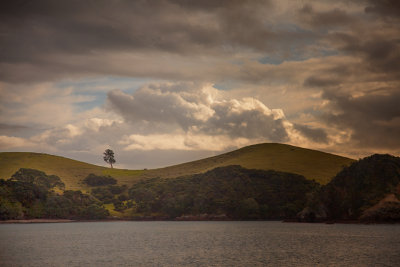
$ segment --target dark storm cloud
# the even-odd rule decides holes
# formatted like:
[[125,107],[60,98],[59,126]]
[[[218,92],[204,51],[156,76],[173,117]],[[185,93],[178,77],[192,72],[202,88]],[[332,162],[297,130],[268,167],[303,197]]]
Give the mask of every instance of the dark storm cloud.
[[[121,0],[117,1],[60,1],[40,0],[38,1],[3,1],[0,10],[0,79],[11,82],[18,82],[57,79],[75,74],[106,74],[125,75],[130,66],[121,65],[117,67],[108,64],[106,55],[117,53],[139,53],[146,55],[156,52],[180,55],[189,59],[195,55],[213,55],[217,57],[223,54],[227,56],[242,51],[272,52],[280,57],[286,58],[301,55],[303,47],[309,45],[309,39],[315,37],[312,33],[271,23],[267,18],[275,8],[268,0],[252,1],[182,1],[178,0],[136,1]],[[151,76],[158,75],[153,73],[142,73],[137,76]],[[91,62],[90,67],[84,62]]]
[[340,82],[340,80],[330,78],[326,78],[320,77],[316,75],[314,75],[309,77],[304,81],[304,85],[308,87],[326,87],[335,86],[339,84]]
[[28,129],[28,127],[20,125],[14,125],[10,124],[0,123],[0,135],[3,134],[8,134],[22,131]]
[[333,124],[343,130],[350,130],[352,133],[351,138],[353,143],[357,144],[364,147],[383,148],[391,148],[400,146],[400,110],[399,106],[400,100],[400,88],[395,88],[394,91],[390,89],[389,94],[380,94],[372,93],[357,97],[353,97],[349,95],[339,93],[335,91],[328,91],[324,93],[323,97],[330,101],[332,111],[324,115],[324,119],[329,123]]
[[382,34],[378,33],[369,35],[367,40],[362,36],[357,36],[357,34],[337,34],[332,37],[344,42],[341,48],[344,52],[361,56],[367,65],[371,70],[386,73],[395,73],[396,77],[400,69],[400,38],[397,36],[392,36],[388,34]]
[[[236,31],[250,30],[259,32],[266,31],[262,26],[262,22],[253,18],[255,1],[240,4],[236,1],[197,2],[177,1],[121,1],[15,1],[5,4],[1,12],[3,52],[0,57],[5,61],[17,61],[40,57],[40,53],[87,53],[98,50],[130,50],[134,49],[157,50],[179,53],[194,52],[203,48],[220,46],[229,41],[235,41]],[[239,45],[244,43],[240,40],[236,40]],[[201,12],[209,16],[203,18]],[[240,29],[235,28],[240,25]]]
[[336,8],[332,10],[326,11],[317,11],[313,9],[312,5],[307,4],[302,8],[300,9],[299,13],[302,19],[309,24],[315,27],[323,27],[342,26],[344,25],[348,26],[352,23],[355,22],[355,18],[347,14],[344,10]]
[[400,2],[397,0],[382,0],[378,1],[374,0],[369,0],[369,5],[365,9],[365,13],[370,13],[377,14],[384,17],[388,16],[392,17],[396,17],[399,18],[400,16]]
[[299,131],[302,135],[315,142],[320,143],[327,143],[328,141],[328,136],[324,129],[318,128],[312,128],[308,126],[299,124],[294,124],[294,128]]
[[193,43],[194,39],[201,44],[206,44],[216,39],[205,36],[215,34],[212,28],[203,26],[199,24],[185,24],[185,18],[174,17],[184,15],[180,7],[166,1],[157,1],[151,2],[139,1],[23,1],[14,1],[2,10],[2,43],[4,48],[0,58],[6,61],[17,61],[40,57],[40,54],[57,53],[66,53],[79,54],[99,50],[159,49],[172,52],[184,52],[187,43]]

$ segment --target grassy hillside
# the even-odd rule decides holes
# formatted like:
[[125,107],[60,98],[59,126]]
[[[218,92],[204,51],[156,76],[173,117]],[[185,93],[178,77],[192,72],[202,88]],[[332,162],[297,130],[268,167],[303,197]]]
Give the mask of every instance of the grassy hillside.
[[213,157],[191,162],[164,168],[152,170],[142,174],[144,176],[174,177],[204,172],[219,167],[231,165],[239,165],[245,168],[250,169],[273,170],[294,173],[302,175],[309,179],[313,179],[322,184],[326,184],[345,166],[351,164],[355,160],[335,155],[314,150],[306,149],[289,145],[273,143],[266,143],[249,146],[227,153]]
[[119,184],[126,184],[129,186],[144,178],[159,177],[169,178],[200,173],[219,167],[231,165],[240,165],[245,168],[251,169],[272,170],[288,172],[300,174],[309,179],[314,179],[320,183],[325,184],[342,169],[342,166],[350,164],[354,160],[322,152],[288,145],[273,144],[260,144],[247,147],[217,156],[196,161],[163,168],[144,171],[142,170],[133,170],[111,169],[73,160],[67,158],[45,154],[24,152],[4,152],[0,153],[0,178],[8,178],[20,168],[31,168],[43,171],[47,174],[54,174],[60,177],[65,184],[67,189],[80,190],[86,191],[87,187],[82,184],[82,180],[90,173],[105,175],[110,175],[117,179]]
[[2,152],[0,155],[0,178],[6,179],[11,177],[19,168],[30,168],[43,171],[49,175],[53,174],[59,176],[65,184],[67,189],[87,191],[88,188],[81,182],[88,174],[92,173],[100,175],[110,175],[117,179],[119,184],[126,184],[130,185],[136,182],[136,177],[143,171],[131,170],[111,169],[90,164],[62,157],[47,154],[24,152]]

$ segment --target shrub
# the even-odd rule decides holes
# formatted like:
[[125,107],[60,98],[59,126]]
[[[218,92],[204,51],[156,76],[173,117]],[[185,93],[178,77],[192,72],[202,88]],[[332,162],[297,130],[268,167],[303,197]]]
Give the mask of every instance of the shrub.
[[91,172],[83,181],[84,183],[90,186],[98,186],[111,185],[115,185],[117,182],[117,180],[110,176],[99,176],[92,173]]

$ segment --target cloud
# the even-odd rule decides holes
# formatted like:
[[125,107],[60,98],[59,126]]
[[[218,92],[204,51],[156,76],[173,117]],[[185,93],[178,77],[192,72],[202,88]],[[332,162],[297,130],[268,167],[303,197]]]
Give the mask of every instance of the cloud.
[[370,5],[365,8],[365,13],[370,13],[377,14],[383,17],[388,17],[386,16],[393,17],[397,17],[397,19],[400,15],[400,5],[399,1],[393,0],[375,1],[369,0]]
[[311,26],[319,28],[322,27],[327,27],[348,26],[356,21],[356,18],[347,14],[346,11],[338,8],[331,9],[324,11],[316,11],[311,4],[305,4],[299,11],[301,19]]
[[4,150],[5,149],[17,148],[22,147],[32,147],[34,144],[28,140],[23,138],[12,136],[8,136],[0,135],[0,149]]
[[24,131],[25,131],[29,128],[27,127],[22,125],[8,124],[4,123],[0,123],[0,134],[10,134],[19,132]]
[[329,101],[329,107],[322,118],[330,124],[349,132],[351,137],[350,143],[356,146],[383,149],[383,148],[390,149],[400,147],[400,141],[398,137],[400,136],[400,109],[397,107],[400,100],[400,91],[398,87],[394,92],[387,93],[387,90],[377,91],[355,97],[348,94],[339,93],[336,91],[325,92],[323,97]]
[[[3,5],[0,15],[2,30],[0,37],[0,80],[14,83],[52,81],[65,78],[107,74],[122,75],[129,74],[142,77],[173,78],[179,74],[169,71],[165,67],[163,71],[157,69],[159,61],[163,57],[167,65],[180,64],[203,65],[206,58],[210,66],[215,58],[225,68],[230,65],[233,56],[242,57],[245,53],[252,57],[258,53],[274,53],[276,57],[285,59],[299,56],[310,44],[309,39],[316,38],[312,32],[302,30],[292,26],[276,24],[274,20],[276,5],[267,0],[249,1],[220,1],[195,3],[191,1],[162,0],[149,2],[120,0],[116,3],[104,0],[96,1],[95,5],[87,2],[71,1],[67,3],[56,3],[46,0],[31,2],[9,1]],[[131,66],[143,61],[146,57],[146,65],[152,65],[144,72]],[[128,57],[129,61],[120,60],[116,65],[109,58]]]
[[302,135],[310,139],[315,142],[320,143],[327,143],[328,141],[328,136],[325,130],[320,128],[312,128],[306,125],[296,124],[294,124],[294,129],[298,130]]
[[223,151],[231,148],[235,148],[247,145],[249,144],[249,140],[245,138],[231,138],[228,136],[219,135],[219,136],[202,135],[197,133],[187,132],[189,133],[177,134],[142,135],[138,135],[136,134],[125,137],[118,143],[124,146],[123,150],[127,151],[138,150],[150,151],[159,150],[206,151]]
[[[39,0],[37,1],[6,1],[0,7],[0,133],[3,137],[3,145],[11,150],[27,148],[93,159],[104,150],[104,146],[110,146],[127,156],[135,154],[141,163],[139,150],[150,158],[156,155],[168,155],[167,151],[185,160],[188,155],[208,155],[243,145],[259,142],[282,142],[343,153],[348,150],[367,152],[396,150],[399,146],[394,136],[398,133],[398,117],[392,99],[398,100],[397,93],[400,87],[400,50],[397,1],[345,1],[290,1],[286,0],[234,1],[223,0],[203,1],[164,0],[146,1],[61,1]],[[86,83],[90,79],[100,81],[96,84]]]
[[130,122],[135,123],[142,122],[149,125],[162,124],[186,132],[190,131],[200,134],[205,134],[213,136],[226,135],[235,138],[246,138],[251,139],[260,138],[271,141],[283,142],[289,139],[285,124],[286,120],[283,111],[278,109],[271,110],[255,98],[233,99],[224,99],[218,90],[209,85],[201,85],[190,83],[177,83],[179,84],[152,85],[141,88],[131,95],[118,90],[111,91],[108,95],[108,101],[109,107]]

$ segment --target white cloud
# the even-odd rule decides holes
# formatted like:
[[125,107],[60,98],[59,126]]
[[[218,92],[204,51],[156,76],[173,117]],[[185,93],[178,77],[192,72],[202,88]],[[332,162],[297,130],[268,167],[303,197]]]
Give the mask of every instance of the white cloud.
[[[270,109],[257,99],[249,97],[241,99],[234,99],[219,91],[209,84],[183,83],[148,85],[138,90],[131,95],[118,90],[112,91],[108,94],[108,106],[123,117],[126,121],[136,124],[148,124],[148,135],[157,132],[161,134],[170,134],[177,130],[198,135],[223,136],[234,138],[261,139],[267,141],[287,141],[288,137],[284,123],[285,119],[284,112],[279,109]],[[159,125],[167,126],[161,129]]]
[[148,135],[131,135],[124,138],[118,143],[124,146],[124,150],[128,151],[135,150],[193,150],[216,151],[222,151],[234,147],[240,147],[254,143],[252,141],[246,138],[231,138],[228,136],[214,136],[195,134],[190,132],[185,134],[170,134]]

